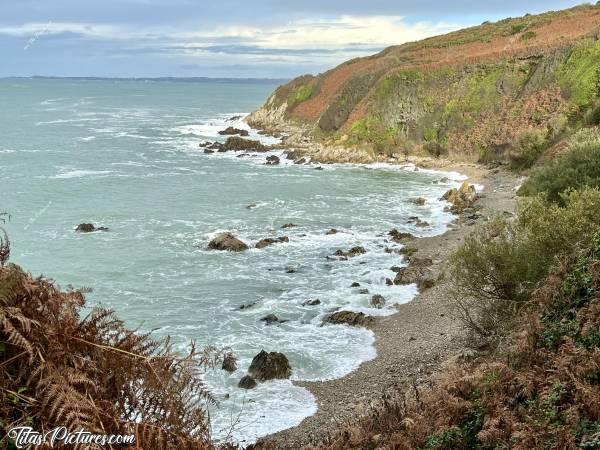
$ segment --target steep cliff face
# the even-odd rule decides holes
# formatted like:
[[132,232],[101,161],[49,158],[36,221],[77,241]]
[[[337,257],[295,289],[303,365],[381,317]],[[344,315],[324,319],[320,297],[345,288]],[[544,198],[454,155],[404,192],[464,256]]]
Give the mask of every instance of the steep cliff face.
[[319,76],[303,76],[276,90],[264,106],[249,117],[253,125],[268,129],[298,126],[314,139],[328,145],[367,149],[375,155],[425,150],[435,153],[448,152],[466,159],[481,160],[506,157],[526,135],[537,133],[540,139],[549,141],[574,124],[583,121],[585,114],[594,109],[598,98],[600,57],[600,6],[586,5],[562,11],[489,23],[422,41],[389,48],[374,56],[349,61]]

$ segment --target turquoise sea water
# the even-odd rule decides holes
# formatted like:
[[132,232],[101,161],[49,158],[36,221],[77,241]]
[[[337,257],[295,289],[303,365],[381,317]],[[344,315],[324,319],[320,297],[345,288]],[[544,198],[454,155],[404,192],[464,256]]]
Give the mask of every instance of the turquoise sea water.
[[[92,287],[88,303],[109,306],[131,325],[170,335],[183,348],[192,338],[203,344],[230,347],[239,358],[239,370],[231,375],[220,370],[207,373],[205,378],[221,405],[212,411],[214,435],[223,436],[240,417],[232,436],[246,441],[296,424],[317,409],[312,394],[286,380],[263,383],[249,392],[236,387],[254,355],[261,350],[284,352],[290,359],[294,380],[317,380],[341,377],[375,355],[372,332],[343,326],[319,326],[326,313],[339,307],[378,315],[394,313],[394,304],[410,301],[416,291],[414,286],[386,286],[385,279],[394,275],[388,268],[402,264],[400,257],[383,252],[386,246],[400,247],[385,241],[391,227],[421,235],[442,233],[451,218],[438,198],[460,178],[455,174],[443,181],[444,174],[387,166],[326,166],[320,172],[313,167],[288,164],[273,167],[264,165],[265,154],[239,158],[234,154],[204,155],[198,142],[217,139],[217,132],[229,125],[245,127],[243,122],[229,118],[251,111],[262,103],[276,85],[244,83],[38,80],[0,80],[0,210],[9,211],[13,219],[6,226],[13,243],[12,260],[35,274],[44,273],[63,285]],[[216,232],[230,230],[251,245],[264,237],[288,236],[290,242],[237,254],[208,251],[205,246]],[[367,254],[345,261],[328,260],[327,256],[356,245],[367,247]],[[77,234],[73,228],[83,221],[111,228],[107,233]],[[268,327],[259,319],[270,312],[289,322]],[[382,294],[388,302],[383,310],[368,307],[372,294]],[[416,215],[432,224],[427,228],[413,228],[406,219]],[[408,201],[418,195],[429,199],[423,208]],[[368,296],[349,286],[356,280],[371,292]],[[321,299],[320,306],[301,306],[306,300]],[[281,224],[295,222],[297,228],[281,229]],[[239,305],[257,302],[252,308],[240,310]],[[325,235],[330,228],[341,230],[337,235]],[[277,140],[260,137],[271,144]]]

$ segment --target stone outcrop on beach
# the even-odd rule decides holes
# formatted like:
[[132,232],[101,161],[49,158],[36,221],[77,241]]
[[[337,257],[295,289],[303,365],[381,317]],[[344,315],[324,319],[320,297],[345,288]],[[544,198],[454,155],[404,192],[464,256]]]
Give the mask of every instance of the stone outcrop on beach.
[[248,136],[249,134],[248,130],[240,129],[230,126],[225,129],[218,132],[219,135],[233,135]]
[[84,233],[88,233],[98,231],[108,231],[110,230],[106,227],[96,227],[91,223],[81,223],[76,227],[75,231],[77,232]]
[[474,185],[470,185],[466,180],[459,188],[453,188],[449,190],[442,196],[442,200],[445,200],[451,203],[450,210],[453,214],[460,214],[464,210],[471,207],[477,199],[477,193]]
[[246,375],[239,381],[238,386],[240,388],[247,389],[251,389],[256,388],[257,384],[256,380],[252,377],[248,375]]
[[417,284],[418,289],[425,289],[433,287],[435,283],[435,276],[430,267],[434,262],[429,258],[414,258],[410,258],[408,266],[397,269],[397,274],[394,280],[394,284],[399,285]]
[[248,370],[249,374],[258,381],[265,381],[275,379],[288,379],[291,375],[291,367],[287,358],[283,353],[275,352],[267,352],[263,350],[254,357]]
[[410,233],[406,232],[401,232],[396,229],[393,229],[387,233],[390,237],[392,241],[399,243],[404,243],[411,240],[415,239],[415,236]]
[[323,324],[344,324],[352,326],[360,326],[364,327],[370,325],[374,319],[372,317],[368,316],[361,312],[343,311],[339,311],[333,313],[329,315],[324,319]]
[[237,238],[232,234],[227,232],[217,234],[208,244],[209,249],[225,251],[241,252],[248,249],[247,244]]
[[259,241],[255,246],[255,248],[260,249],[261,249],[276,243],[280,243],[289,242],[289,238],[286,236],[281,236],[283,237],[273,238],[266,238]]

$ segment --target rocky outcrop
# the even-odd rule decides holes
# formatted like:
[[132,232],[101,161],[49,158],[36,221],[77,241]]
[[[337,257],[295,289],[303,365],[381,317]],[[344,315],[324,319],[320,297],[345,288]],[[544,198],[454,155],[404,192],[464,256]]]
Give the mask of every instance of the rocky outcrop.
[[347,251],[339,250],[336,251],[335,256],[339,257],[348,258],[354,257],[363,254],[367,252],[365,248],[360,246],[356,246]]
[[373,322],[373,317],[368,316],[361,312],[343,311],[339,311],[333,313],[329,315],[324,319],[323,324],[344,324],[348,325],[353,326],[365,327],[369,325]]
[[390,237],[392,241],[399,243],[404,243],[415,239],[415,236],[410,233],[406,232],[401,232],[396,229],[393,229],[387,233]]
[[267,352],[263,350],[254,357],[248,370],[249,374],[258,381],[265,381],[275,379],[288,379],[291,375],[291,367],[287,358],[283,353],[275,352]]
[[302,306],[315,306],[321,304],[321,301],[318,299],[314,299],[312,300],[308,300],[302,303]]
[[411,200],[411,202],[418,206],[422,206],[425,205],[426,201],[427,200],[423,197],[418,197],[416,198]]
[[237,361],[235,356],[231,353],[227,353],[224,358],[222,364],[222,370],[224,370],[231,373],[236,371],[237,369],[237,364],[236,366]]
[[257,384],[256,380],[252,377],[248,375],[246,375],[239,381],[238,386],[240,388],[247,389],[251,389],[256,388]]
[[268,314],[268,315],[261,318],[260,321],[265,322],[266,325],[271,325],[277,323],[284,323],[288,321],[286,320],[281,320],[274,314]]
[[417,216],[413,216],[408,219],[407,223],[412,224],[417,227],[423,228],[425,227],[429,227],[430,225],[428,222],[421,219]]
[[208,244],[208,248],[214,250],[240,252],[248,249],[247,244],[237,238],[232,234],[228,232],[220,233],[213,238]]
[[401,285],[416,284],[419,289],[427,289],[433,287],[435,283],[435,276],[430,267],[434,262],[429,258],[410,258],[408,266],[397,269],[397,274],[394,280],[394,284]]
[[231,135],[248,136],[249,134],[248,130],[240,129],[230,126],[225,129],[218,132],[219,135]]
[[279,165],[280,163],[280,159],[278,156],[274,155],[271,155],[266,158],[266,165]]
[[382,295],[376,294],[377,295],[373,295],[370,301],[370,305],[376,308],[382,308],[385,304],[385,299]]
[[458,189],[454,188],[450,189],[442,196],[442,200],[448,201],[451,205],[449,209],[453,214],[459,214],[468,208],[472,207],[477,199],[477,193],[474,185],[469,185],[469,183],[465,181]]
[[286,236],[282,236],[284,237],[272,238],[266,238],[259,241],[255,246],[255,248],[260,249],[264,248],[268,246],[276,243],[280,243],[289,242],[289,238]]
[[327,235],[333,235],[338,233],[340,231],[336,230],[338,229],[332,228],[325,233]]
[[78,232],[83,233],[87,233],[99,231],[108,231],[110,230],[106,227],[96,227],[91,223],[81,223],[76,227],[75,231]]

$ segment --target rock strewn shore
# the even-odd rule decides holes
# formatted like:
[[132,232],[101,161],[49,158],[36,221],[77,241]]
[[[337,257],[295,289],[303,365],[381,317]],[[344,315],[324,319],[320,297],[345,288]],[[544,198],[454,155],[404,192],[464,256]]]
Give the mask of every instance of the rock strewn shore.
[[473,229],[473,225],[499,214],[514,213],[516,205],[515,192],[521,178],[499,169],[489,170],[475,164],[456,164],[448,161],[427,159],[422,161],[426,167],[457,171],[468,176],[471,183],[477,183],[485,186],[482,198],[478,201],[481,206],[481,218],[473,221],[455,223],[451,229],[442,235],[418,239],[411,243],[420,258],[431,258],[433,262],[432,270],[440,277],[435,286],[420,293],[411,302],[397,306],[398,312],[391,316],[377,318],[370,327],[376,335],[377,358],[364,363],[357,370],[340,379],[321,382],[294,382],[306,388],[316,397],[318,410],[316,414],[307,418],[298,426],[266,437],[261,440],[273,444],[279,449],[298,449],[308,444],[318,441],[337,428],[339,424],[349,421],[366,412],[368,407],[380,401],[384,394],[409,388],[413,385],[427,382],[445,362],[461,354],[464,349],[462,342],[463,330],[458,320],[454,317],[448,298],[449,281],[443,277],[448,257]]

